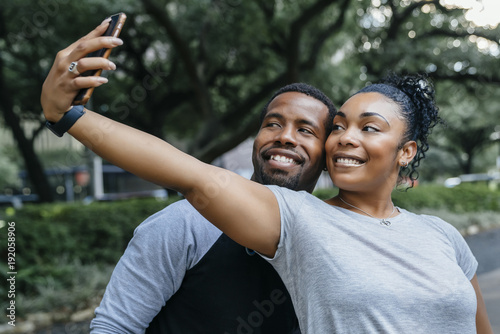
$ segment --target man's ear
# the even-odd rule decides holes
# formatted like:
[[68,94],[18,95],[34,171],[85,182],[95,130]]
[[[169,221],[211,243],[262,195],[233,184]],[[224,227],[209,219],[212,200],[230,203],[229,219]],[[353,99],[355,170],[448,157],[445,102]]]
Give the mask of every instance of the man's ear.
[[409,165],[415,156],[417,152],[417,143],[414,141],[407,141],[403,146],[400,151],[399,162],[400,165],[405,167],[405,166]]

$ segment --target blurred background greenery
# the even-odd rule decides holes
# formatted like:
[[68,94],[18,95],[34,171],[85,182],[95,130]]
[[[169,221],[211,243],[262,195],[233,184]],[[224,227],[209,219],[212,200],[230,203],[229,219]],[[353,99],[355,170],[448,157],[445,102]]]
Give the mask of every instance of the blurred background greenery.
[[[149,215],[168,204],[165,200],[147,199],[83,205],[81,199],[93,192],[86,180],[75,181],[81,196],[73,203],[61,203],[65,179],[59,171],[89,166],[92,155],[65,135],[60,141],[45,129],[39,99],[41,86],[57,52],[98,25],[107,16],[122,10],[129,16],[121,36],[125,43],[110,56],[119,69],[109,74],[110,82],[95,92],[89,107],[110,117],[166,139],[178,147],[204,161],[211,162],[255,134],[258,128],[258,115],[265,102],[279,87],[292,82],[307,82],[323,90],[339,106],[354,92],[389,72],[427,72],[434,81],[441,113],[447,124],[434,129],[431,148],[421,167],[418,187],[407,192],[395,192],[395,202],[405,208],[439,215],[465,232],[469,226],[490,227],[499,223],[499,192],[493,179],[498,178],[500,147],[500,32],[497,2],[466,0],[253,0],[165,0],[117,1],[19,0],[0,3],[0,186],[0,193],[6,196],[36,194],[39,204],[12,207],[8,200],[0,213],[0,221],[16,221],[19,269],[19,292],[23,301],[20,312],[66,307],[74,310],[81,308],[104,288],[110,273],[137,225]],[[475,174],[483,182],[447,188],[442,185],[447,178]],[[336,189],[317,189],[317,196],[330,196]],[[82,277],[102,277],[99,282],[82,283]],[[49,169],[61,177],[51,179]],[[0,227],[2,246],[6,235]],[[0,291],[2,304],[7,293]]]

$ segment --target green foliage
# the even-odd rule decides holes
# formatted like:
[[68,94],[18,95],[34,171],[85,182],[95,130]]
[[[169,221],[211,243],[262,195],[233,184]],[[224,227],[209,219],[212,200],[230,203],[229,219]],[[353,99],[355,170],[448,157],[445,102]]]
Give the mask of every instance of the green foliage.
[[[204,161],[211,161],[256,132],[259,110],[276,89],[292,81],[308,82],[325,91],[338,106],[363,85],[377,80],[387,71],[426,71],[435,79],[443,115],[450,120],[450,131],[440,130],[436,140],[439,146],[424,178],[429,181],[444,174],[455,175],[467,172],[485,172],[495,164],[485,158],[491,145],[487,135],[462,142],[452,139],[484,129],[490,131],[488,120],[499,118],[498,86],[499,68],[498,27],[478,27],[466,19],[465,10],[442,6],[437,2],[398,0],[376,1],[329,1],[313,0],[291,1],[192,0],[152,1],[36,1],[3,1],[0,7],[0,80],[5,95],[0,100],[0,112],[18,114],[23,124],[30,122],[30,131],[24,131],[29,144],[37,134],[36,125],[42,126],[39,101],[40,88],[57,52],[95,27],[106,16],[119,11],[127,12],[128,19],[122,36],[126,44],[112,52],[111,57],[119,69],[109,74],[110,82],[96,90],[89,107],[110,117],[169,140],[182,149]],[[46,155],[45,166],[56,159]],[[31,158],[22,155],[27,165]]]
[[[47,284],[48,280],[52,280],[56,286],[70,287],[74,280],[73,265],[65,265],[77,261],[83,265],[99,264],[115,264],[124,251],[138,224],[152,214],[162,209],[177,198],[167,201],[158,201],[154,199],[141,199],[113,202],[93,203],[89,205],[75,204],[59,204],[27,205],[13,214],[5,214],[3,220],[10,222],[15,222],[16,234],[16,265],[18,272],[16,283],[17,291],[27,296],[38,294],[38,286]],[[6,258],[6,246],[1,249],[2,258]],[[5,245],[5,234],[2,232],[1,242]],[[4,274],[8,271],[3,269]],[[3,299],[6,294],[2,293]]]
[[[474,184],[462,184],[453,188],[447,188],[441,185],[431,184],[420,185],[413,188],[408,189],[401,187],[393,191],[392,196],[395,205],[411,211],[426,213],[426,210],[449,212],[457,214],[484,212],[500,212],[500,190],[491,189],[487,184],[480,183]],[[339,189],[335,188],[329,188],[325,189],[318,189],[313,194],[321,199],[327,199],[337,195]]]
[[412,210],[413,213],[436,216],[451,224],[456,228],[464,235],[472,234],[478,231],[486,230],[500,227],[499,215],[499,211],[488,211],[472,212],[458,213],[443,209],[429,209],[425,208],[421,209]]
[[326,200],[335,196],[338,194],[338,188],[323,188],[321,189],[316,189],[313,193],[315,196],[323,200]]
[[[469,229],[474,226],[480,230],[484,230],[500,226],[500,189],[491,189],[485,184],[477,183],[475,184],[462,184],[454,188],[447,188],[443,186],[434,184],[426,184],[417,186],[406,191],[403,188],[394,190],[392,196],[394,204],[409,211],[419,214],[431,215],[436,216],[451,224],[459,230],[464,235],[469,233]],[[314,195],[323,200],[328,199],[338,194],[338,188],[327,188],[314,191]]]
[[458,214],[468,212],[476,212],[493,211],[500,212],[500,190],[490,190],[486,184],[476,183],[478,184],[462,184],[453,188],[447,188],[443,186],[427,184],[418,186],[407,191],[394,190],[393,195],[394,204],[409,210],[434,209],[446,210]]
[[15,153],[11,147],[0,147],[0,191],[7,187],[11,187],[15,188],[20,186],[20,182],[17,176],[19,169],[15,161]]
[[18,310],[18,315],[22,316],[28,314],[39,312],[45,312],[64,309],[74,312],[85,308],[97,306],[109,281],[114,265],[97,263],[95,264],[83,264],[77,259],[71,262],[66,258],[60,258],[56,267],[62,269],[66,274],[62,277],[55,275],[55,268],[36,282],[36,292],[28,295],[23,293],[19,294],[17,300]]

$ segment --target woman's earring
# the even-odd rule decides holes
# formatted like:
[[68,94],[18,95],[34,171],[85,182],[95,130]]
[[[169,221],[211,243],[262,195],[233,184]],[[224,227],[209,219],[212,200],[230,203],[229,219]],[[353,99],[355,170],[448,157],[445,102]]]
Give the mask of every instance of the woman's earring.
[[408,162],[404,161],[403,161],[401,162],[400,163],[401,167],[406,168],[408,166]]

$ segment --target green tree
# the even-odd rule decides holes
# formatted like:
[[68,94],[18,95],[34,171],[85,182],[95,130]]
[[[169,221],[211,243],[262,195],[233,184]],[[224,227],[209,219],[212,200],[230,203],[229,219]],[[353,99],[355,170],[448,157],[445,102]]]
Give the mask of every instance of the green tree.
[[[491,135],[495,130],[496,122],[500,117],[499,112],[500,106],[497,99],[490,97],[500,93],[500,88],[492,87],[487,87],[474,81],[470,81],[465,84],[458,87],[450,82],[442,83],[442,91],[454,91],[442,105],[442,112],[447,122],[446,126],[442,128],[438,136],[437,145],[452,155],[458,167],[461,174],[468,174],[479,172],[475,167],[477,158],[488,148],[492,146],[495,142],[491,140]],[[494,157],[491,157],[491,165],[494,166]],[[485,94],[487,98],[480,98]]]
[[[398,72],[427,71],[435,80],[444,114],[451,114],[457,103],[452,96],[493,101],[487,109],[475,110],[475,118],[488,117],[500,118],[497,94],[500,75],[498,65],[498,37],[500,28],[481,28],[466,20],[464,9],[445,7],[437,0],[414,1],[406,0],[302,0],[249,1],[237,0],[173,0],[109,1],[104,4],[95,0],[74,2],[55,0],[31,2],[21,0],[14,2],[3,2],[0,6],[0,80],[2,91],[0,110],[15,136],[38,193],[44,192],[43,170],[32,148],[37,134],[44,128],[39,105],[40,87],[52,63],[55,53],[98,24],[104,16],[120,11],[127,12],[128,18],[122,36],[126,44],[112,52],[112,57],[119,69],[111,74],[110,83],[96,90],[90,104],[90,108],[168,140],[180,148],[204,161],[210,162],[257,131],[257,119],[264,102],[279,87],[294,81],[308,82],[324,90],[339,105],[352,93],[368,82],[378,79],[389,69]],[[32,134],[25,134],[18,125],[26,119],[36,120],[40,125]],[[485,141],[467,149],[471,161],[487,146]],[[461,147],[456,154],[463,155],[466,147]],[[468,122],[472,126],[484,126],[479,122]]]
[[[14,2],[3,1],[0,5],[0,110],[6,126],[10,129],[24,162],[24,167],[27,171],[32,184],[41,202],[49,202],[53,200],[53,190],[44,172],[44,167],[34,149],[34,143],[38,136],[44,129],[44,121],[42,117],[39,99],[42,84],[57,51],[95,24],[87,21],[89,17],[94,17],[99,13],[108,12],[105,5],[87,7],[81,2],[70,3],[66,1],[55,0],[51,1],[37,1],[34,5],[33,1],[22,0]],[[23,127],[25,123],[35,124],[35,127]]]
[[123,48],[124,60],[121,64],[121,71],[125,72],[120,87],[127,93],[103,105],[114,115],[162,138],[167,133],[176,140],[183,141],[185,150],[204,161],[210,162],[221,154],[234,147],[256,131],[258,126],[257,117],[264,101],[276,90],[287,83],[304,80],[324,62],[323,49],[326,42],[340,32],[348,12],[349,0],[330,1],[275,2],[263,1],[170,1],[166,4],[151,0],[142,0],[144,12],[130,14],[125,34],[126,42]]
[[[500,70],[497,65],[499,56],[498,42],[499,28],[479,27],[465,18],[466,10],[454,7],[445,7],[439,0],[413,1],[386,0],[358,11],[360,26],[364,28],[363,34],[358,42],[356,50],[363,67],[363,74],[367,81],[379,78],[389,69],[398,72],[427,72],[436,83],[437,96],[443,117],[449,124],[445,127],[436,129],[439,149],[444,150],[453,156],[461,173],[472,173],[475,159],[491,144],[490,135],[496,120],[500,119],[500,102],[497,97],[500,86]],[[443,155],[439,164],[443,165],[445,157]]]

